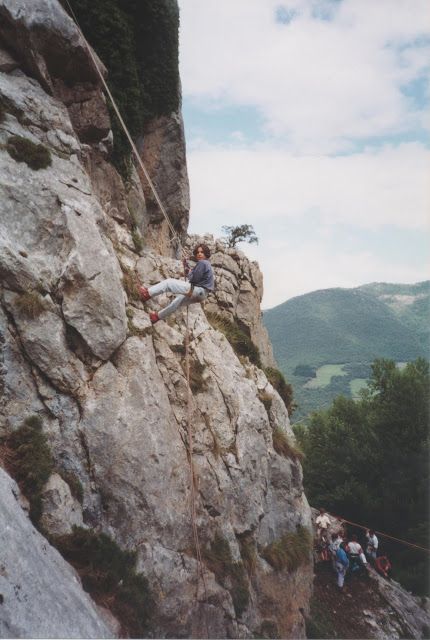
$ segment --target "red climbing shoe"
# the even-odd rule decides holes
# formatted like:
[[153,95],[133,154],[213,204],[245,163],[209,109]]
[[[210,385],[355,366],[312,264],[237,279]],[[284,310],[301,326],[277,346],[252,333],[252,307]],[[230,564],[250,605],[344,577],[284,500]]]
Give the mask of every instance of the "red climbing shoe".
[[143,286],[142,285],[139,289],[140,296],[143,301],[146,301],[150,299],[151,297],[147,288]]
[[154,324],[160,320],[160,319],[157,312],[151,312],[149,315],[150,320],[152,324]]

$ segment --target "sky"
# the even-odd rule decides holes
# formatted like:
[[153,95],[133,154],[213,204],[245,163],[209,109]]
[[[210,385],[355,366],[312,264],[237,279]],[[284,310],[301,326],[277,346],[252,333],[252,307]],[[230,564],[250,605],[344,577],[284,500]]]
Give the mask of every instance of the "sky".
[[263,309],[271,308],[294,296],[324,288],[357,286],[374,281],[410,283],[430,279],[430,7],[427,0],[180,0],[180,68],[191,202],[189,233],[223,235],[222,225],[252,224],[259,239],[258,245],[242,244],[238,247],[259,264],[264,276]]

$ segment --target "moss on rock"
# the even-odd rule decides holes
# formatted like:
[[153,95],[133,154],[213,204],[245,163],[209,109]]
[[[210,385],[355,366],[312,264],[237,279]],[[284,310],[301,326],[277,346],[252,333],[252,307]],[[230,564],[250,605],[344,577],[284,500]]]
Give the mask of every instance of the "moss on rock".
[[307,528],[299,526],[296,532],[289,532],[285,534],[279,539],[264,548],[261,554],[264,559],[277,571],[285,569],[291,572],[309,560],[313,541],[311,534]]
[[215,575],[218,582],[228,589],[231,595],[236,614],[239,618],[249,604],[249,590],[248,581],[243,563],[234,561],[231,555],[230,549],[227,541],[217,532],[211,546],[204,551],[204,558],[208,567]]
[[51,152],[43,145],[34,143],[30,140],[21,136],[15,135],[8,138],[6,148],[10,156],[17,162],[25,162],[31,169],[36,170],[44,169],[52,164]]

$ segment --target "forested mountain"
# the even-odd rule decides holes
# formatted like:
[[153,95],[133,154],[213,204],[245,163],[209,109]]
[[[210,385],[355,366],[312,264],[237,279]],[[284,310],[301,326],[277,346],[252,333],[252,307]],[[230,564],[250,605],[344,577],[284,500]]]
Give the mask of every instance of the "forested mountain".
[[281,369],[293,386],[298,407],[294,419],[300,418],[312,411],[326,406],[339,394],[355,397],[370,375],[370,364],[376,358],[390,358],[399,363],[409,362],[420,356],[428,357],[430,344],[428,322],[430,303],[430,281],[409,285],[381,283],[374,283],[351,289],[336,288],[317,291],[293,298],[264,313],[264,321],[272,341],[275,357]]

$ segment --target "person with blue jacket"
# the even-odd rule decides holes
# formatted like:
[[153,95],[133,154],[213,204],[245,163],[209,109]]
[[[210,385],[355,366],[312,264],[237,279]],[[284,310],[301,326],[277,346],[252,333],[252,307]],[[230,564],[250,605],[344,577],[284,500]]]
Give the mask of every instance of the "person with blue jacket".
[[173,313],[182,306],[186,306],[190,304],[204,301],[208,295],[214,288],[214,275],[209,259],[211,254],[208,246],[204,244],[200,244],[195,247],[193,251],[193,255],[196,261],[195,267],[190,269],[187,262],[184,260],[184,268],[187,281],[170,278],[148,288],[144,286],[140,286],[140,296],[144,302],[166,292],[177,294],[173,301],[166,307],[158,312],[150,312],[150,319],[152,324],[164,319]]
[[338,549],[336,553],[336,562],[337,584],[340,590],[343,589],[344,582],[345,576],[349,566],[349,560],[347,554],[345,550],[345,543],[342,542]]

